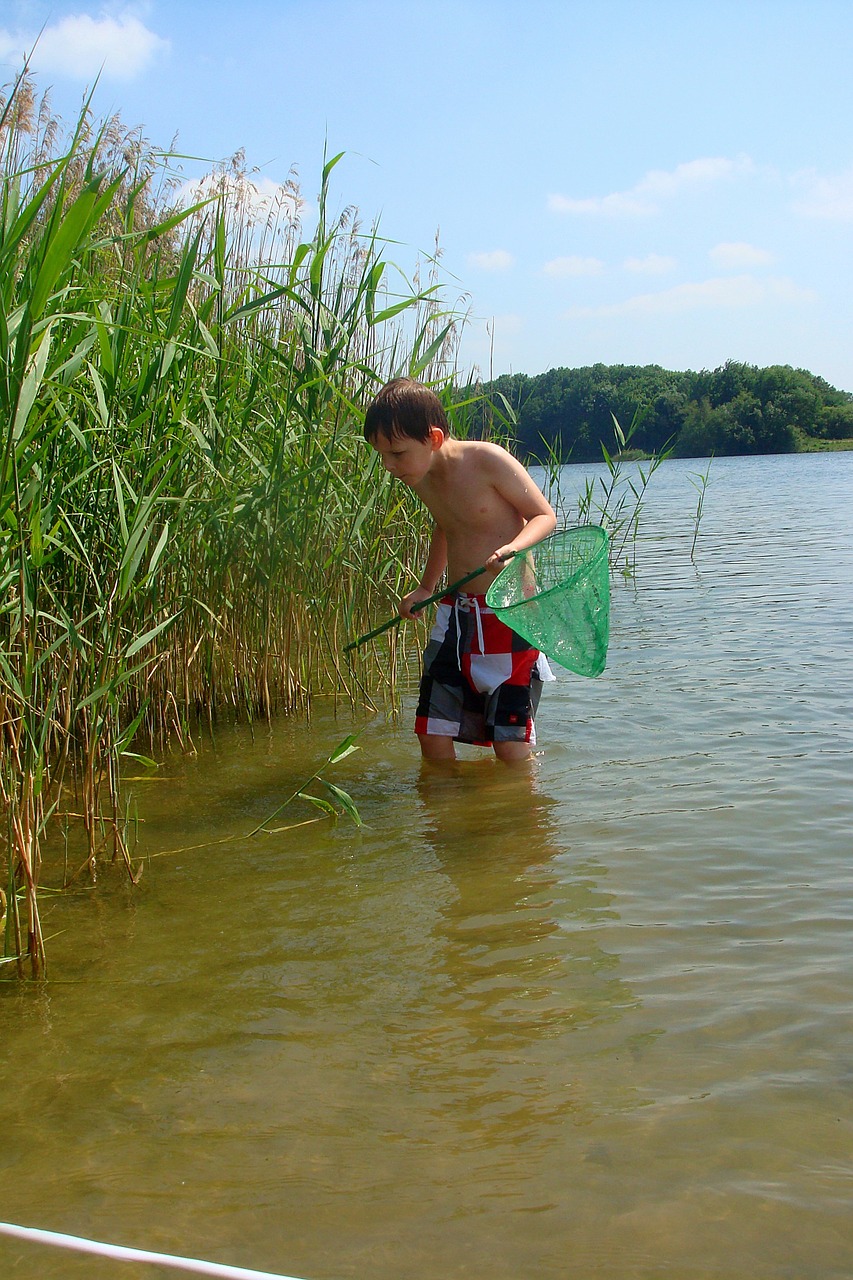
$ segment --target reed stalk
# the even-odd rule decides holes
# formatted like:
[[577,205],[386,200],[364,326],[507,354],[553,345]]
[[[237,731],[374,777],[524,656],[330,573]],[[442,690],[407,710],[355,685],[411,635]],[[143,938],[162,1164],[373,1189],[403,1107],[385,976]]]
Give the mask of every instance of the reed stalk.
[[191,205],[177,204],[170,163],[116,120],[96,128],[86,111],[67,140],[23,75],[0,101],[0,789],[5,821],[5,957],[37,977],[46,964],[38,901],[43,854],[53,821],[80,814],[80,858],[68,872],[95,878],[105,859],[138,876],[126,838],[125,762],[170,740],[189,744],[199,722],[307,709],[317,692],[367,695],[383,676],[374,658],[354,669],[341,660],[342,641],[387,609],[425,537],[422,517],[365,450],[358,423],[364,403],[387,378],[405,372],[441,383],[452,369],[456,320],[443,307],[434,259],[425,285],[395,268],[376,229],[363,230],[353,210],[331,216],[331,184],[340,155],[324,163],[314,233],[304,236],[299,190],[291,179],[273,203],[262,208],[242,158],[211,175]]
[[690,557],[694,561],[701,523],[704,512],[704,504],[708,485],[710,481],[710,474],[713,458],[709,458],[705,470],[701,472],[689,474],[688,479],[697,492],[697,503],[694,515]]
[[578,501],[578,519],[580,523],[594,522],[602,525],[609,533],[609,557],[611,570],[618,570],[629,579],[636,571],[636,548],[646,491],[654,474],[673,451],[669,445],[636,467],[636,477],[625,470],[623,455],[630,450],[632,440],[642,421],[642,410],[638,410],[627,430],[623,429],[616,416],[612,414],[615,445],[613,453],[602,443],[602,452],[607,474],[598,478],[598,483],[588,481]]

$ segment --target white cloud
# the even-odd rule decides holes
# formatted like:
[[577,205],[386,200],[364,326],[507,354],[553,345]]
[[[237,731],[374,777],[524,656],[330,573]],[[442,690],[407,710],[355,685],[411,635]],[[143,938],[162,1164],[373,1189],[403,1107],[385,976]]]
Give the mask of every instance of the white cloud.
[[651,169],[633,188],[599,197],[576,198],[553,193],[548,199],[548,207],[552,212],[614,216],[643,216],[658,212],[662,201],[674,198],[683,191],[711,185],[751,172],[754,166],[749,157],[741,156],[733,160],[723,157],[702,158],[684,163],[669,171]]
[[675,258],[655,253],[651,253],[642,258],[631,257],[625,260],[623,268],[631,273],[649,275],[661,275],[668,274],[677,268],[677,262]]
[[723,157],[699,159],[681,164],[671,171],[655,170],[648,172],[638,185],[637,189],[650,196],[657,198],[666,198],[677,194],[684,189],[713,184],[751,171],[753,167],[748,157],[741,156],[734,160]]
[[514,258],[510,253],[501,249],[491,251],[468,254],[468,260],[471,265],[481,270],[489,272],[498,272],[510,269],[514,264]]
[[105,13],[95,19],[87,14],[70,15],[47,27],[39,34],[0,29],[0,61],[21,60],[29,53],[32,70],[88,81],[94,80],[99,74],[119,80],[130,80],[143,72],[156,56],[169,50],[169,42],[152,31],[130,12],[124,12],[115,17]]
[[798,174],[794,179],[795,184],[804,189],[804,196],[794,204],[796,213],[825,220],[844,221],[853,220],[853,168],[829,177],[821,177],[814,170]]
[[742,275],[681,284],[660,292],[637,295],[617,303],[597,306],[572,308],[567,314],[572,318],[587,317],[607,318],[630,315],[676,315],[694,311],[714,309],[718,310],[743,309],[760,306],[767,303],[784,304],[812,303],[817,299],[814,291],[803,289],[787,278],[761,279],[746,274]]
[[547,206],[550,211],[559,213],[580,214],[600,214],[618,216],[628,216],[645,215],[655,211],[648,201],[631,192],[609,194],[603,197],[579,198],[569,197],[559,194],[553,194],[548,197]]
[[745,242],[725,242],[717,245],[709,251],[709,256],[714,264],[724,269],[733,269],[738,270],[769,265],[773,262],[773,255],[769,252]]
[[270,216],[293,220],[306,214],[306,207],[297,190],[291,182],[280,184],[266,177],[260,176],[247,177],[225,171],[210,173],[197,180],[189,180],[182,185],[178,194],[180,201],[186,206],[223,194],[227,196],[231,204],[243,206],[253,219],[259,222],[268,220]]
[[604,265],[601,260],[593,257],[569,256],[554,258],[545,264],[543,270],[549,276],[560,278],[598,275],[603,271]]

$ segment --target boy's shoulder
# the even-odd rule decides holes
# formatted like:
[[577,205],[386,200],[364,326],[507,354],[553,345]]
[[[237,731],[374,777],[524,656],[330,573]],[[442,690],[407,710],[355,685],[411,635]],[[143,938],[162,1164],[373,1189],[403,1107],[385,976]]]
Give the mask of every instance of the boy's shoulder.
[[480,493],[487,488],[505,492],[518,485],[529,486],[530,478],[524,466],[503,446],[487,441],[450,439],[441,451],[443,457],[441,463],[431,474],[430,487],[437,492],[464,494]]
[[498,465],[515,462],[512,454],[502,446],[490,441],[472,440],[455,441],[459,457],[465,461],[476,460],[478,464],[492,462]]

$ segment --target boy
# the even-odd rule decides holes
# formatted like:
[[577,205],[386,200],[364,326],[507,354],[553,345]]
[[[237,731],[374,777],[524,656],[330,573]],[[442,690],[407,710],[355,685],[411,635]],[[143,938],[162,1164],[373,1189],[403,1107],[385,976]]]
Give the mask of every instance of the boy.
[[401,599],[397,607],[402,617],[411,617],[412,606],[433,594],[445,569],[452,583],[484,564],[485,571],[466,585],[466,592],[442,599],[426,650],[415,727],[425,760],[454,760],[456,741],[493,746],[496,757],[507,763],[527,759],[535,742],[534,717],[543,680],[553,679],[544,656],[499,620],[485,604],[485,592],[511,554],[535,545],[556,528],[555,512],[522,465],[504,449],[489,442],[453,440],[441,402],[429,388],[405,377],[388,382],[368,408],[364,425],[364,438],[377,450],[387,471],[417,492],[434,519],[434,531],[420,584]]

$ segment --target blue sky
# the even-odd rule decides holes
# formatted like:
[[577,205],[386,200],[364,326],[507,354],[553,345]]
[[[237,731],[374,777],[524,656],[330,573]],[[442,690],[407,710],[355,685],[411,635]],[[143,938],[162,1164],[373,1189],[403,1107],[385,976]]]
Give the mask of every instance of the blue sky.
[[156,143],[217,162],[242,147],[263,186],[284,182],[295,167],[306,199],[314,199],[324,150],[347,153],[334,174],[337,206],[357,205],[365,225],[377,220],[406,271],[440,239],[447,299],[471,310],[459,356],[463,371],[536,373],[560,365],[657,363],[672,369],[714,368],[728,359],[803,367],[853,391],[853,252],[853,3],[849,0],[564,0],[493,1],[289,0],[154,0],[143,4],[5,0],[0,18],[0,58],[7,83],[40,30],[34,62],[40,87],[50,86],[55,107],[70,119],[103,64],[94,104],[99,115],[117,111]]

